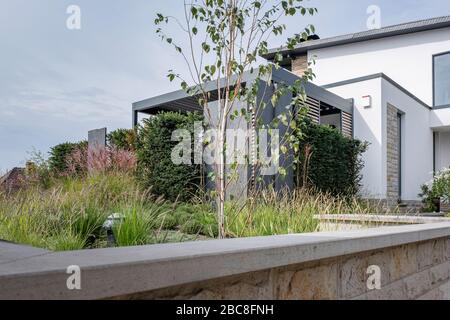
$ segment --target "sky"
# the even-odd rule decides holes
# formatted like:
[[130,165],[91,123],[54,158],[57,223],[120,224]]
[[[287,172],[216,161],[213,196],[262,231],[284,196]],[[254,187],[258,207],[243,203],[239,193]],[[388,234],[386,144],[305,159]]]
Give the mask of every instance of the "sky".
[[[169,82],[166,76],[169,69],[173,69],[182,74],[186,73],[186,66],[180,56],[157,37],[153,21],[157,12],[178,16],[182,14],[183,0],[69,0],[0,0],[0,174],[16,166],[23,166],[34,150],[46,154],[51,146],[67,141],[74,142],[86,139],[88,130],[105,127],[111,130],[131,127],[131,104],[136,101],[179,89],[177,84]],[[318,15],[286,20],[286,37],[302,30],[306,25],[313,24],[321,38],[367,30],[367,7],[377,5],[381,10],[381,25],[385,26],[450,14],[450,0],[311,0],[304,3],[318,9]],[[81,10],[81,30],[71,30],[67,28],[66,22],[70,15],[66,9],[71,5],[77,5]],[[175,39],[184,37],[178,29],[170,27],[169,31]],[[283,37],[270,42],[270,46],[277,47],[283,43]]]

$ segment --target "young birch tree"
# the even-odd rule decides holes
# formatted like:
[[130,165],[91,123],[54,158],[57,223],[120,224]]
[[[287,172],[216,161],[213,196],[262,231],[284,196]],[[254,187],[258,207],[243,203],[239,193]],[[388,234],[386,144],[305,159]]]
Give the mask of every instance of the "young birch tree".
[[[199,105],[204,109],[204,113],[210,124],[214,123],[217,134],[216,149],[217,160],[214,165],[215,194],[219,229],[219,238],[225,237],[226,170],[225,159],[227,125],[232,117],[247,115],[247,110],[231,113],[237,100],[244,100],[255,104],[259,79],[266,81],[271,74],[273,68],[278,68],[283,56],[276,52],[273,64],[262,62],[257,66],[258,57],[268,53],[268,42],[275,37],[281,37],[286,30],[286,25],[281,21],[286,17],[312,15],[318,11],[314,8],[305,7],[302,0],[269,1],[229,0],[184,0],[184,19],[158,13],[154,23],[158,26],[157,34],[181,55],[187,65],[188,75],[182,75],[170,70],[168,76],[170,81],[179,80],[182,88],[190,95],[197,97]],[[280,86],[272,97],[272,104],[287,91],[294,93],[292,105],[297,106],[306,100],[306,96],[299,81],[294,85]],[[299,43],[306,40],[315,32],[313,26],[309,25],[285,41],[284,46],[291,50]],[[205,84],[215,82],[217,93],[217,121],[213,121],[209,103],[212,98]],[[175,23],[186,37],[178,42],[165,32],[164,26],[171,22]],[[248,72],[257,74],[255,84],[244,84],[243,77]],[[303,76],[302,80],[310,80],[313,76],[310,68]],[[286,125],[288,117],[283,115],[280,120]],[[295,140],[287,137],[295,150]],[[183,48],[180,43],[187,39],[187,44]],[[295,129],[296,125],[291,122],[290,126]],[[301,25],[300,17],[296,24]],[[244,117],[249,121],[250,117]]]

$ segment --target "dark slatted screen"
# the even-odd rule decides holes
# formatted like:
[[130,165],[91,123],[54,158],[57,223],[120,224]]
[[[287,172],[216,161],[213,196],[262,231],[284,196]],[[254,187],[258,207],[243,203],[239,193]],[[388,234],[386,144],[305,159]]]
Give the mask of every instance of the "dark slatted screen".
[[348,137],[353,137],[353,118],[352,114],[342,111],[342,134]]
[[307,96],[306,105],[309,108],[308,113],[308,117],[315,123],[319,124],[320,122],[320,103],[318,100],[308,97]]

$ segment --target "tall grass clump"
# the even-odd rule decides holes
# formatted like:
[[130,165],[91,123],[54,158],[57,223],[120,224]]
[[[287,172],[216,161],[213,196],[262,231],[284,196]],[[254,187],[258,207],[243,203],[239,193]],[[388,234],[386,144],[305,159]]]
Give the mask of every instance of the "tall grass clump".
[[121,222],[117,223],[113,226],[113,231],[117,246],[135,246],[149,244],[157,242],[156,239],[163,228],[165,218],[170,212],[160,198],[154,202],[148,202],[145,193],[143,194],[137,193],[133,201],[118,207],[116,212],[121,212],[122,216]]
[[323,214],[347,214],[351,213],[366,214],[373,213],[374,207],[367,202],[354,197],[338,197],[327,194],[305,189],[301,189],[291,192],[284,192],[278,195],[276,192],[266,191],[259,193],[244,203],[228,203],[226,222],[226,230],[229,237],[249,237],[314,232],[318,230],[319,220],[313,216]]
[[33,186],[19,191],[13,195],[0,194],[0,239],[45,248],[57,250],[68,250],[88,248],[97,245],[102,239],[102,226],[107,217],[117,209],[136,203],[138,197],[141,201],[143,192],[139,188],[132,175],[116,172],[112,172],[74,178],[60,178],[50,189],[44,190],[38,186]]

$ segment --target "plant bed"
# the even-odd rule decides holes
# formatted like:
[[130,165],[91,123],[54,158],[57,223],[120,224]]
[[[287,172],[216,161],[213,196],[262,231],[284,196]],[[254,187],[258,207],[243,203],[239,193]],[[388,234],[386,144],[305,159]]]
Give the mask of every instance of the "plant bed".
[[[124,215],[125,221],[114,228],[117,246],[129,246],[210,239],[217,238],[217,218],[209,202],[198,200],[194,203],[172,203],[153,196],[150,191],[142,188],[132,174],[113,171],[78,177],[59,177],[52,180],[49,189],[38,185],[32,185],[12,195],[0,194],[0,239],[55,251],[104,248],[108,246],[105,231],[102,227],[107,217],[116,212]],[[253,197],[246,203],[227,203],[226,218],[226,231],[229,238],[303,233],[316,231],[318,223],[313,217],[316,213],[336,214],[349,212],[372,213],[373,206],[357,199],[346,199],[304,190],[280,196],[269,193]]]

